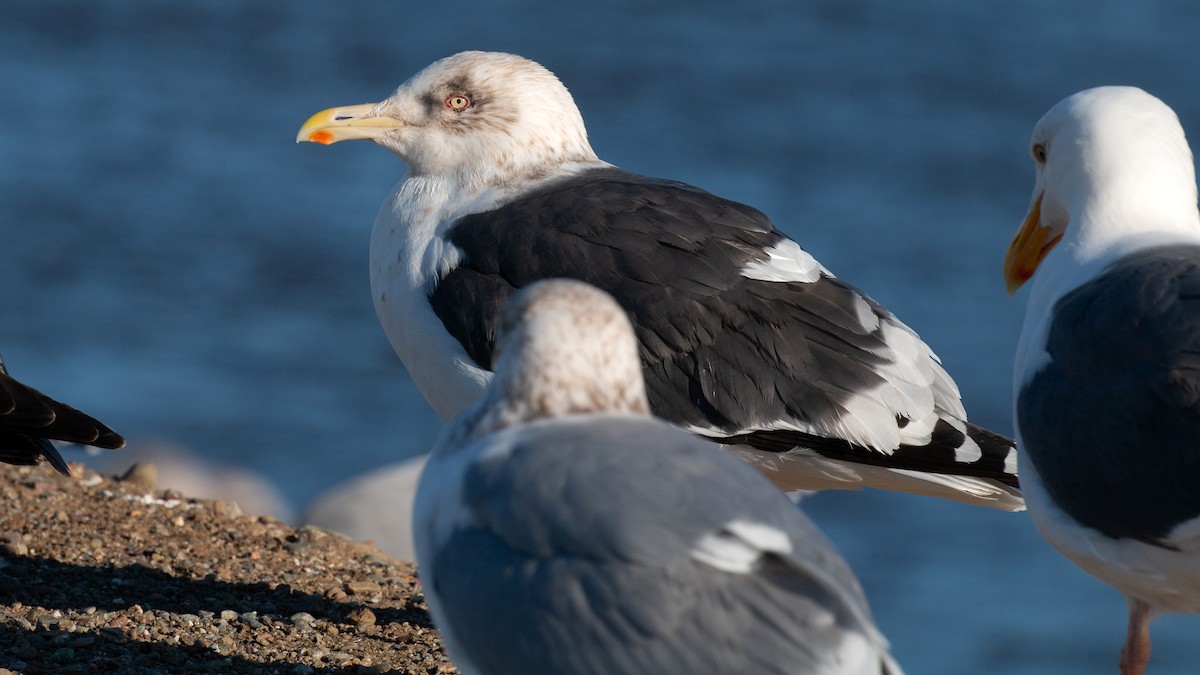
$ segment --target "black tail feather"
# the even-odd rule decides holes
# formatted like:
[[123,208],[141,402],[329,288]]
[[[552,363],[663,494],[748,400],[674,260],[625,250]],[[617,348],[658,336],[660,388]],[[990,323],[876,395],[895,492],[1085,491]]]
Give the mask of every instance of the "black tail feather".
[[1015,445],[1013,440],[967,423],[967,433],[980,449],[983,455],[974,462],[957,461],[955,451],[963,444],[964,434],[943,420],[939,420],[932,433],[930,443],[921,446],[902,445],[891,455],[844,440],[791,430],[758,431],[711,440],[725,444],[744,444],[764,451],[781,453],[802,447],[829,458],[864,464],[932,473],[965,476],[992,479],[1012,487],[1020,487],[1016,473],[1005,470],[1006,461]]

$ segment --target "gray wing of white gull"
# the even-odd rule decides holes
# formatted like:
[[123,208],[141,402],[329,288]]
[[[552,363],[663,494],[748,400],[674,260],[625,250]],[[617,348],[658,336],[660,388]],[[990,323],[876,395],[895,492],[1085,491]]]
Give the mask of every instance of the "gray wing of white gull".
[[489,673],[899,673],[885,641],[873,625],[862,590],[850,569],[808,519],[756,472],[711,445],[657,420],[625,416],[588,416],[543,421],[501,432],[460,450],[469,463],[460,489],[463,510],[431,557],[434,596],[449,622],[442,627],[456,659]]
[[1130,538],[1170,548],[1169,534],[1177,525],[1200,516],[1200,368],[1200,246],[1173,246],[1148,249],[1125,257],[1101,275],[1063,297],[1053,308],[1047,347],[1049,362],[1020,389],[1016,410],[1028,454],[1049,494],[1075,520],[1112,538]]

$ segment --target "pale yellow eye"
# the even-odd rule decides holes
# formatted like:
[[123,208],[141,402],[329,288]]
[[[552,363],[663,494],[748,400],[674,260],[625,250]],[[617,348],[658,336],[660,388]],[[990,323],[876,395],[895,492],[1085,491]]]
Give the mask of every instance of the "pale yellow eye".
[[1031,153],[1036,162],[1040,164],[1044,164],[1047,158],[1046,147],[1042,144],[1038,143],[1033,145],[1031,149]]
[[472,105],[472,101],[467,95],[459,93],[460,94],[453,94],[447,97],[444,102],[447,107],[455,111],[461,111],[467,109]]

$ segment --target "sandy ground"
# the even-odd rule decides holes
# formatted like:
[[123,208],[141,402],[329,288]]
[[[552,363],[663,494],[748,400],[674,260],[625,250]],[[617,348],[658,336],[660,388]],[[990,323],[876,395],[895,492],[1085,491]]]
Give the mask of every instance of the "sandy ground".
[[122,482],[81,468],[68,480],[47,469],[4,466],[0,466],[0,674],[65,672],[144,673],[454,673],[431,625],[413,566],[386,556],[368,543],[360,543],[311,527],[294,529],[269,516],[243,515],[235,504],[186,498],[176,493],[152,490],[135,475]]

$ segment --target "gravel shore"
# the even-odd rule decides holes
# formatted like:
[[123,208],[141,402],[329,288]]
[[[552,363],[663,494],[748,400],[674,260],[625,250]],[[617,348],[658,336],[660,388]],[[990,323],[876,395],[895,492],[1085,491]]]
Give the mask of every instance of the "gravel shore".
[[369,545],[310,527],[295,529],[267,516],[242,515],[236,505],[188,498],[175,493],[145,489],[148,481],[135,475],[121,481],[78,468],[69,480],[44,467],[4,467],[0,470],[0,674],[19,673],[453,673],[430,622],[413,565],[387,557]]

